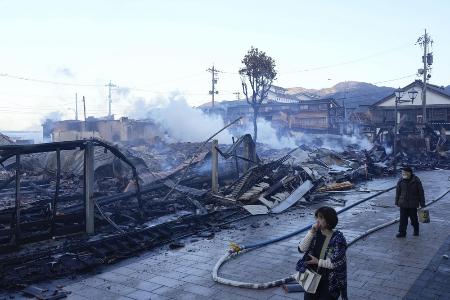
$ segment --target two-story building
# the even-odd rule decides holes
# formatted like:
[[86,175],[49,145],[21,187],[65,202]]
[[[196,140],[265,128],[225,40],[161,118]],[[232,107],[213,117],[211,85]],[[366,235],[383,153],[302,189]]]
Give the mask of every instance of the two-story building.
[[[395,125],[395,120],[397,117],[398,132],[417,132],[419,127],[423,124],[422,91],[423,81],[417,80],[402,88],[403,94],[401,100],[410,100],[409,91],[417,91],[417,96],[413,102],[400,102],[397,106],[397,116],[395,116],[395,107],[396,97],[394,93],[384,98],[373,104],[370,108],[370,113],[372,121],[372,125],[375,130],[392,130]],[[427,124],[437,131],[444,127],[448,132],[450,129],[450,94],[442,87],[428,83],[426,91],[426,116]]]
[[[286,130],[335,133],[339,133],[339,124],[342,123],[343,115],[343,110],[334,99],[318,99],[316,100],[299,100],[287,103],[272,101],[263,103],[260,108],[259,113],[259,117],[271,123],[275,128],[282,130]],[[242,125],[251,124],[253,116],[253,108],[244,100],[239,101],[225,101],[217,104],[213,110],[208,108],[202,108],[206,113],[221,114],[226,124],[240,117],[242,117],[240,124]]]

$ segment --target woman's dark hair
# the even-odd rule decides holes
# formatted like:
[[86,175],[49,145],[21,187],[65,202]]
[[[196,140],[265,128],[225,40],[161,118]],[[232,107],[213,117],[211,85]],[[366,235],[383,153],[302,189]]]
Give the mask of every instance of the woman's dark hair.
[[321,207],[315,211],[315,217],[317,218],[319,215],[325,219],[328,229],[334,229],[338,223],[338,219],[337,212],[333,208],[326,206],[322,206],[324,207]]

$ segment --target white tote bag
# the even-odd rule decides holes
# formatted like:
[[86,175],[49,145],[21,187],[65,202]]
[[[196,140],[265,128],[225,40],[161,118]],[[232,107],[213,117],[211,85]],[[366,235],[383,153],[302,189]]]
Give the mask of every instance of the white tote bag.
[[[309,269],[306,269],[304,273],[297,272],[296,277],[296,281],[303,287],[304,291],[310,293],[315,294],[321,278],[321,275],[316,272]],[[332,235],[328,235],[330,236],[326,236],[326,238],[322,247],[319,259],[324,259],[327,248]]]
[[296,277],[297,282],[302,286],[305,291],[306,292],[310,293],[315,294],[321,278],[321,275],[311,270],[307,269],[304,273],[297,272]]

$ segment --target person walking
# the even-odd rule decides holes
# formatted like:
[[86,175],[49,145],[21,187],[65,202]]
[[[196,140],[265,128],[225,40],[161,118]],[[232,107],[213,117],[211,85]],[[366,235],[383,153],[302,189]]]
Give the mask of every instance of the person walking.
[[[299,252],[305,254],[297,263],[296,269],[300,274],[305,272],[307,268],[319,273],[321,276],[318,286],[314,294],[305,292],[304,300],[334,300],[339,298],[347,300],[347,271],[346,254],[347,244],[344,235],[338,230],[334,230],[338,222],[338,217],[336,212],[332,207],[324,206],[316,210],[315,214],[316,222],[307,234],[299,244],[298,247]],[[321,253],[325,254],[322,259]]]
[[414,229],[414,236],[419,236],[419,226],[417,209],[425,207],[425,200],[423,187],[420,180],[413,172],[411,167],[407,166],[402,168],[402,178],[397,182],[395,201],[395,205],[400,208],[400,217],[399,230],[396,236],[398,238],[404,238],[406,235],[407,227],[409,218]]

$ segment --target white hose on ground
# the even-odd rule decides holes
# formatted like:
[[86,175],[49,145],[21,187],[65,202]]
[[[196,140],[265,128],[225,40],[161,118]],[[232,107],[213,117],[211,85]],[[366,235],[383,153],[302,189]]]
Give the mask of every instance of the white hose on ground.
[[[241,251],[239,246],[233,243],[230,250],[219,259],[212,270],[212,274],[213,280],[219,283],[231,286],[243,288],[256,289],[265,289],[278,286],[295,280],[295,273],[287,277],[270,282],[260,283],[243,282],[227,279],[219,276],[218,273],[220,268],[224,263],[233,258],[241,254],[246,253],[254,249],[245,249]],[[364,232],[356,237],[348,243],[348,247],[352,245],[362,238],[366,237],[372,233],[394,224],[400,220],[398,218],[372,228]],[[449,189],[435,199],[426,204],[426,208],[427,207],[433,204],[441,199],[450,192],[450,189]]]

